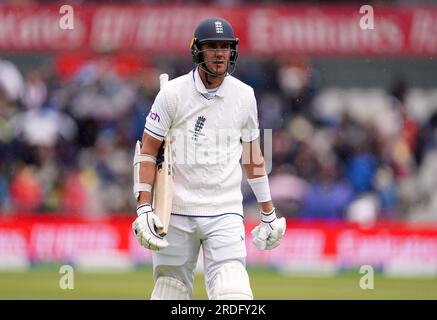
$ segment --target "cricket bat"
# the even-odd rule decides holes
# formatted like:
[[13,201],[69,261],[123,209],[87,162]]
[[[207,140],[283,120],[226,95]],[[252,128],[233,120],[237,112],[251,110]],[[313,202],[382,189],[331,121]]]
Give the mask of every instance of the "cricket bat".
[[[164,139],[163,144],[157,158],[157,163],[153,199],[154,197],[153,205],[155,214],[157,215],[163,224],[163,227],[156,230],[159,235],[164,236],[167,234],[171,214],[173,193],[173,182],[172,161],[170,143],[171,138],[168,134]],[[162,88],[164,84],[168,81],[168,74],[160,74],[160,87]]]

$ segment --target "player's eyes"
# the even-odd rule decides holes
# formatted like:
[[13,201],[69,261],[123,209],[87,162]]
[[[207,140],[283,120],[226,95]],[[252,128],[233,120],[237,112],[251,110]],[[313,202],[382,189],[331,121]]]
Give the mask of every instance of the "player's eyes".
[[207,45],[206,44],[205,49],[214,50],[223,50],[230,49],[230,44],[225,44],[221,45]]

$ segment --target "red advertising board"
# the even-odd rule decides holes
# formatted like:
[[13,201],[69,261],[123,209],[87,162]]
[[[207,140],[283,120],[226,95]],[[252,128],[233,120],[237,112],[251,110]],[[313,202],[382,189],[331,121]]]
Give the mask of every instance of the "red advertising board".
[[78,5],[72,5],[74,21],[73,29],[61,29],[60,20],[66,13],[60,13],[60,5],[36,5],[22,6],[0,5],[0,52],[78,50],[121,50],[132,51],[187,54],[189,44],[195,28],[199,21],[207,17],[223,17],[231,22],[234,27],[236,36],[240,38],[240,51],[256,55],[288,54],[372,56],[384,55],[433,56],[437,55],[437,6],[373,6],[373,29],[362,29],[360,22],[368,11],[360,13],[360,5],[344,6],[340,5],[326,6],[304,5],[250,5],[233,7],[219,6],[191,5]]
[[[247,261],[249,265],[260,265],[275,266],[281,269],[298,271],[313,269],[320,271],[327,269],[331,271],[343,268],[352,268],[367,264],[386,270],[437,275],[437,225],[429,225],[415,226],[397,222],[381,223],[366,229],[344,222],[308,222],[288,219],[286,236],[279,247],[271,251],[259,251],[250,243],[251,239],[250,231],[254,226],[255,221],[246,222],[246,233]],[[73,263],[97,257],[123,255],[130,264],[151,263],[151,253],[138,245],[131,229],[132,218],[125,216],[96,220],[59,216],[14,216],[0,218],[0,268],[2,263],[17,257],[33,262],[66,262]]]

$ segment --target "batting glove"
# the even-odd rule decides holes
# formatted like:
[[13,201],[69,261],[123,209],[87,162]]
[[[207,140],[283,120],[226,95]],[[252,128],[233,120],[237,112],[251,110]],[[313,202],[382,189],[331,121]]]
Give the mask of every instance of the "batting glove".
[[156,228],[162,228],[163,225],[158,216],[154,214],[152,207],[148,204],[143,204],[138,206],[136,210],[138,216],[132,225],[133,231],[140,245],[148,249],[156,251],[166,248],[168,245],[168,241],[156,233]]
[[271,212],[267,213],[261,211],[261,223],[252,230],[251,233],[253,237],[252,243],[260,250],[270,250],[275,248],[280,245],[280,243],[284,236],[286,228],[285,218],[276,218],[275,207]]

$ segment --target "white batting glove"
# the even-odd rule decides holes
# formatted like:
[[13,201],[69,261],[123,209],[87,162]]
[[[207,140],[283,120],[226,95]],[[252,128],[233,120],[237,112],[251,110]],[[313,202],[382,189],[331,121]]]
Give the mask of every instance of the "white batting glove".
[[152,207],[148,204],[143,204],[138,206],[136,211],[138,216],[132,225],[133,231],[140,245],[148,249],[156,251],[166,248],[168,245],[168,241],[156,233],[156,228],[164,227],[158,216],[154,214]]
[[284,236],[286,228],[286,223],[285,218],[276,218],[275,207],[271,212],[267,213],[261,211],[261,220],[262,222],[251,231],[253,238],[252,243],[260,250],[270,250],[275,248],[280,245],[280,243]]

